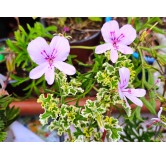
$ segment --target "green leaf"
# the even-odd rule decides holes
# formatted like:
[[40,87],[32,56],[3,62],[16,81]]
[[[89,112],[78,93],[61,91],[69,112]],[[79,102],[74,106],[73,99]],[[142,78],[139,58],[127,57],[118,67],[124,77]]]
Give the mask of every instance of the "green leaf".
[[148,70],[148,83],[152,85],[154,85],[154,77],[151,70]]
[[[165,31],[164,30],[157,27],[153,27],[152,30],[158,33],[165,34]],[[154,25],[148,24],[146,24],[147,29],[148,28],[150,28]]]
[[39,115],[39,121],[40,121],[42,125],[44,125],[48,124],[49,117],[50,119],[52,114],[53,113],[46,111],[44,113]]
[[130,121],[133,121],[133,119],[135,116],[138,120],[143,121],[142,117],[141,116],[141,107],[137,106],[134,110],[129,118]]
[[156,22],[162,23],[160,22],[162,22],[160,18],[158,17],[154,17],[150,18],[147,22],[147,23],[152,24]]
[[155,111],[156,107],[155,109],[154,107],[149,101],[144,98],[146,97],[141,97],[140,99],[142,100],[145,106],[152,114],[156,114],[156,109]]
[[5,132],[0,132],[0,142],[3,142],[6,138],[7,137],[7,133]]
[[112,135],[111,133],[110,138],[114,141],[118,141],[120,138],[120,133],[122,132],[122,128],[113,128],[111,129]]
[[89,20],[94,21],[101,22],[102,20],[102,18],[100,17],[88,17]]
[[152,89],[153,85],[150,84],[146,81],[144,81],[144,83],[145,87],[149,90]]
[[57,27],[55,26],[50,26],[46,28],[46,31],[52,31],[56,32],[57,31]]
[[74,135],[77,139],[80,135],[84,135],[84,134],[81,129],[76,127],[75,129],[77,130],[74,132]]
[[4,110],[5,111],[7,107],[13,100],[14,99],[10,96],[0,96],[0,110]]
[[166,65],[166,54],[157,54],[157,59],[160,61],[161,65]]
[[20,111],[20,109],[18,108],[13,107],[15,106],[11,107],[8,106],[6,109],[6,114],[5,112],[6,119],[5,117],[6,121],[6,125],[5,123],[6,127],[8,126],[18,118]]

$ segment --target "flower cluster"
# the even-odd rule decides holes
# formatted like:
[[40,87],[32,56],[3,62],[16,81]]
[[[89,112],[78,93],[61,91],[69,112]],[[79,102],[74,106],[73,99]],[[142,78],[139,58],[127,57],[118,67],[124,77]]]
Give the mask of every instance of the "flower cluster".
[[[77,78],[72,78],[68,81],[66,75],[74,75],[76,71],[75,67],[64,62],[69,55],[70,47],[68,40],[62,36],[55,36],[48,46],[47,42],[41,37],[39,37],[29,43],[27,50],[31,58],[38,66],[32,70],[29,75],[31,79],[39,79],[44,73],[47,84],[51,85],[55,82],[59,87],[59,96],[54,99],[53,94],[49,94],[45,97],[43,94],[39,97],[38,102],[42,103],[42,107],[46,111],[40,115],[40,120],[43,125],[48,124],[49,120],[52,120],[48,127],[52,130],[58,130],[58,134],[61,135],[67,133],[68,135],[66,139],[68,141],[118,141],[120,137],[120,133],[122,132],[122,128],[118,123],[118,119],[111,116],[111,110],[119,105],[124,106],[128,116],[130,116],[130,104],[127,99],[134,103],[138,106],[142,107],[143,105],[142,101],[136,97],[143,97],[146,93],[145,89],[133,88],[132,83],[135,76],[135,72],[131,60],[126,57],[126,54],[133,54],[133,49],[127,45],[129,45],[136,39],[136,30],[130,25],[124,25],[120,30],[117,22],[113,20],[104,24],[101,30],[105,43],[96,47],[95,52],[97,55],[105,52],[103,64],[99,67],[101,70],[96,71],[92,78],[90,79],[94,81],[94,85],[98,87],[95,100],[87,100],[85,104],[79,104],[79,99],[84,96],[89,92],[84,85],[84,80],[79,80]],[[71,103],[67,98],[70,96],[76,96],[76,103]],[[89,77],[85,74],[85,79]],[[56,67],[59,71],[55,72]]]

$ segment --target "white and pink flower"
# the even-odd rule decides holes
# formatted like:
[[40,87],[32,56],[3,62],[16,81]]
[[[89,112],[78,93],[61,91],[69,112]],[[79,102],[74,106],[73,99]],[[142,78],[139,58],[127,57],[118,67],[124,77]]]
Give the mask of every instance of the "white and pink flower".
[[110,54],[110,58],[113,63],[114,63],[117,61],[118,57],[118,51],[119,51],[124,54],[132,54],[133,52],[132,48],[128,47],[128,45],[129,45],[135,40],[136,36],[136,31],[131,25],[127,24],[122,27],[119,30],[119,25],[116,20],[111,20],[113,21],[106,22],[101,29],[101,31],[103,38],[106,43],[98,46],[96,47],[95,52],[96,54],[100,54],[106,52],[107,50],[111,50]]
[[166,125],[166,123],[162,121],[160,117],[163,109],[161,106],[160,109],[158,113],[158,117],[157,118],[153,118],[151,119],[153,122],[153,124],[159,122],[165,125]]
[[146,90],[142,89],[135,89],[127,88],[130,77],[130,72],[128,68],[123,67],[119,69],[120,78],[120,82],[118,84],[118,90],[120,98],[126,102],[126,106],[129,107],[130,107],[128,102],[127,99],[127,98],[133,102],[135,104],[141,107],[143,106],[143,104],[141,100],[136,97],[141,97],[145,96],[146,92]]
[[57,68],[65,74],[70,75],[72,75],[76,73],[76,68],[71,65],[64,62],[67,58],[69,54],[70,50],[70,46],[68,41],[65,37],[59,36],[55,36],[52,40],[49,45],[47,44],[46,40],[41,37],[36,38],[36,39],[31,41],[29,44],[27,49],[29,54],[31,58],[38,66],[32,70],[31,71],[29,75],[31,79],[36,79],[40,78],[44,73],[45,77],[45,78],[48,84],[51,85],[53,84],[55,76],[55,71],[54,73],[55,68]]

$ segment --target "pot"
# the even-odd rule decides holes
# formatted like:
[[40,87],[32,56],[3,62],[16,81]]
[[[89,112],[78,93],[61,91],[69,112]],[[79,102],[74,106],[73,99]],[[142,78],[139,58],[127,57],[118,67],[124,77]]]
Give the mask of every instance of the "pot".
[[[33,99],[35,98],[31,99],[27,99],[23,101],[16,101],[11,103],[10,106],[10,107],[14,106],[20,108],[20,115],[38,115],[43,113],[44,112],[43,108],[42,108],[40,103],[37,103],[37,99]],[[80,99],[79,104],[81,106],[83,106],[85,103],[87,99],[94,100],[97,98],[95,97],[87,97]],[[156,111],[159,111],[160,107],[161,104],[159,100],[156,100]],[[149,111],[144,105],[141,109],[141,112],[145,113],[149,113]],[[73,101],[68,103],[71,105],[74,105],[76,102],[77,101]],[[133,109],[137,106],[135,104],[131,104],[131,108]],[[115,113],[118,111],[114,109],[113,110],[112,112]],[[72,99],[70,98],[68,98],[67,101]]]
[[[100,37],[101,35],[100,31],[96,33],[90,37],[86,39],[79,41],[75,42],[71,42],[70,45],[73,46],[94,46],[98,45],[100,41]],[[75,55],[77,56],[76,59],[84,63],[88,62],[88,61],[90,57],[93,53],[93,50],[83,49],[78,48],[76,49],[72,48],[70,52],[71,55]],[[76,63],[76,61],[73,62]]]

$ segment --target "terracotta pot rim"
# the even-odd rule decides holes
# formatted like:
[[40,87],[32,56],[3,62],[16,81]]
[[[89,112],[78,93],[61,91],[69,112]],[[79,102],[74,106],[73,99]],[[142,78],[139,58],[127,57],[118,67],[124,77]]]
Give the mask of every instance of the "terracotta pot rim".
[[[41,107],[41,103],[37,103],[37,99],[33,98],[34,99],[27,99],[23,101],[12,102],[10,105],[10,107],[15,106],[16,108],[20,108],[20,115],[38,115],[44,112],[43,108]],[[88,99],[93,100],[95,100],[96,97],[87,97],[80,99],[79,104],[81,106],[83,106],[84,105],[86,100]],[[142,107],[141,108],[141,112],[144,113],[150,113],[150,111],[144,106]],[[156,101],[156,111],[158,111],[160,107],[160,102],[158,101]],[[74,105],[75,103],[75,101],[73,101],[68,103],[71,105]],[[137,105],[131,104],[131,108],[134,109],[136,106]],[[117,112],[114,108],[113,111],[113,113],[116,113]],[[71,99],[73,98],[68,98]]]
[[86,39],[81,40],[73,42],[70,42],[71,45],[79,45],[80,43],[84,43],[84,42],[92,40],[96,37],[100,35],[101,31],[98,31],[98,32],[94,34]]

